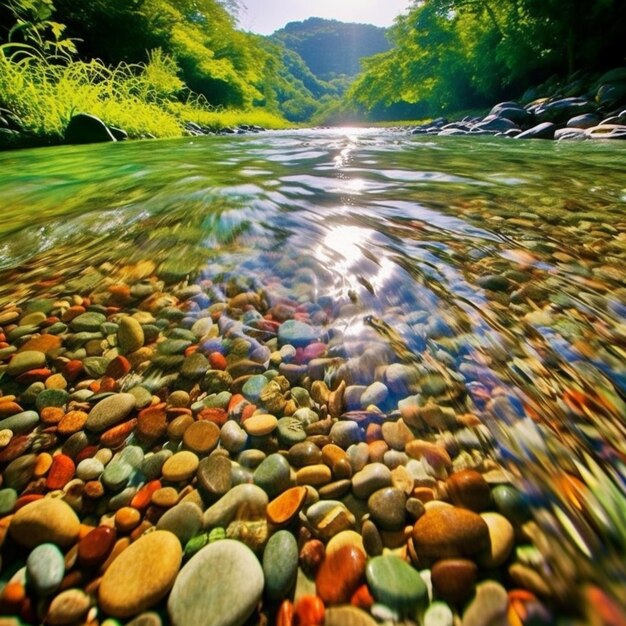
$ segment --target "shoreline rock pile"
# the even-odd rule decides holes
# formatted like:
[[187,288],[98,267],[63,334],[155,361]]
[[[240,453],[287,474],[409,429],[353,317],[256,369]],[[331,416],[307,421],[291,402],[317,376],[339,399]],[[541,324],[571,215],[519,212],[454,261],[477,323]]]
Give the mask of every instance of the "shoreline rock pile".
[[424,134],[446,136],[468,136],[489,135],[523,139],[577,140],[594,139],[626,139],[626,68],[616,68],[595,79],[577,73],[563,85],[554,79],[539,87],[527,91],[520,100],[497,103],[485,117],[466,117],[459,121],[450,122],[444,118],[439,118],[430,123],[412,129],[412,134]]
[[0,404],[0,538],[3,582],[0,592],[0,613],[30,623],[228,626],[274,623],[283,626],[373,626],[381,621],[432,626],[549,625],[572,599],[548,576],[534,540],[542,534],[533,521],[525,498],[495,459],[492,439],[454,371],[410,352],[380,321],[372,320],[351,356],[333,321],[331,298],[307,299],[305,281],[291,295],[237,280],[166,283],[152,261],[141,261],[122,268],[96,291],[69,290],[55,279],[41,284],[41,295],[0,311],[0,354],[2,373]]

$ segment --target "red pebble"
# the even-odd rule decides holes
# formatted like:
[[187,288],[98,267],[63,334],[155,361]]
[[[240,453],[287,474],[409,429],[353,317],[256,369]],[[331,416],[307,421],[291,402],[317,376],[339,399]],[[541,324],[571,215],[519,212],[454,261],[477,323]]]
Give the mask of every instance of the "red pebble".
[[316,578],[316,592],[325,603],[331,605],[348,603],[356,589],[362,584],[365,572],[366,558],[362,550],[352,545],[346,545],[327,555],[319,569]]
[[324,623],[325,613],[325,608],[324,603],[320,597],[311,595],[300,597],[294,605],[294,626],[320,626]]
[[114,546],[118,534],[114,528],[107,526],[98,526],[81,539],[78,544],[78,560],[82,565],[94,567],[104,562],[109,555]]
[[25,385],[29,385],[35,382],[43,382],[52,375],[52,371],[47,368],[37,368],[25,372],[16,377],[16,381],[20,384]]
[[224,355],[219,352],[213,352],[209,354],[208,359],[212,369],[219,370],[225,370],[227,366],[227,361]]
[[133,431],[138,420],[134,418],[132,419],[117,425],[104,432],[100,438],[100,443],[105,446],[114,448],[120,446]]
[[224,409],[218,408],[206,408],[201,410],[198,414],[197,419],[200,420],[207,420],[212,422],[221,427],[228,419],[228,413]]
[[367,585],[363,583],[354,593],[350,601],[351,604],[366,611],[368,611],[374,603],[374,598],[373,598]]
[[73,381],[80,376],[84,369],[83,364],[80,360],[74,359],[69,361],[65,364],[63,368],[63,372],[65,377],[69,382]]
[[106,375],[114,379],[118,379],[122,377],[130,372],[131,366],[127,358],[121,355],[119,355],[111,360],[106,370]]
[[147,509],[151,502],[152,494],[163,486],[159,480],[152,480],[141,487],[134,496],[131,501],[130,506],[141,511]]
[[75,466],[74,462],[69,456],[62,454],[58,454],[53,457],[52,463],[48,472],[46,483],[46,487],[50,490],[62,489],[74,476],[75,470]]
[[284,600],[281,604],[277,613],[275,625],[278,626],[293,626],[294,622],[294,610],[293,603],[289,600]]

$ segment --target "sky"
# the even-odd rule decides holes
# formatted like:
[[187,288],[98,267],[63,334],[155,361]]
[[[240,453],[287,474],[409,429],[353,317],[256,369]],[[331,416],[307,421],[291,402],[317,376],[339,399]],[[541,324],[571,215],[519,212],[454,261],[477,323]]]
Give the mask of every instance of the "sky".
[[389,26],[397,15],[409,7],[411,0],[242,0],[246,8],[240,13],[239,19],[241,28],[257,33],[267,35],[284,26],[289,21],[301,21],[309,17],[319,17],[350,22],[370,23],[380,26]]

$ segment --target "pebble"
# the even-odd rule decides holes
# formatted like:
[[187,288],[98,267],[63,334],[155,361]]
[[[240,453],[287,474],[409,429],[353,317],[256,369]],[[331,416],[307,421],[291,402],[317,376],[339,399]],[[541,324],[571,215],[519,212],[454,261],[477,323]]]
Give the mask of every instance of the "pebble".
[[473,595],[478,575],[478,567],[473,561],[466,559],[441,559],[434,564],[431,569],[431,578],[433,589],[438,597],[453,604],[461,603],[469,599]]
[[287,320],[279,326],[278,333],[278,340],[279,346],[290,345],[296,347],[303,347],[317,340],[319,335],[316,330],[307,324],[296,320]]
[[217,425],[210,421],[202,420],[190,424],[183,434],[183,445],[192,452],[200,456],[204,456],[210,453],[217,446],[220,435],[220,429]]
[[298,514],[304,505],[308,493],[306,487],[300,486],[289,488],[274,499],[268,504],[266,512],[268,521],[277,526],[281,526],[289,524]]
[[267,493],[270,498],[277,496],[291,486],[291,469],[288,462],[285,457],[279,454],[271,454],[264,459],[258,466],[254,472],[253,477],[254,484],[263,489]]
[[420,558],[436,560],[445,558],[470,557],[477,555],[489,548],[489,532],[488,527],[484,520],[477,514],[465,509],[448,506],[428,509],[415,523],[413,531],[413,540],[416,553]]
[[91,597],[83,591],[79,589],[72,588],[66,590],[55,596],[50,604],[46,617],[46,622],[52,626],[67,626],[82,621],[88,612],[91,605]]
[[391,470],[382,463],[373,463],[366,466],[352,477],[352,490],[355,497],[366,500],[376,491],[383,488],[392,486],[392,477]]
[[414,617],[418,610],[423,610],[428,602],[428,595],[427,588],[419,574],[414,568],[405,561],[394,555],[375,556],[367,562],[366,573],[367,581],[373,597],[379,602],[397,612],[400,616]]
[[507,593],[504,587],[495,581],[488,580],[477,585],[476,594],[474,598],[464,611],[462,619],[462,626],[500,626],[508,623],[506,616],[509,603]]
[[351,596],[364,579],[366,560],[366,556],[362,550],[353,545],[345,545],[330,554],[327,554],[318,571],[315,580],[317,594],[325,604],[332,605],[349,603]]
[[489,549],[480,556],[478,561],[480,565],[490,569],[498,567],[504,563],[508,558],[512,551],[515,543],[515,532],[513,526],[504,516],[494,512],[486,512],[481,514],[482,519],[485,521],[488,527],[490,543]]
[[231,475],[232,465],[231,461],[225,456],[215,454],[201,460],[197,471],[198,485],[203,494],[211,502],[216,500],[228,492],[232,486],[232,479]]
[[454,614],[448,605],[443,602],[437,601],[430,604],[423,617],[423,626],[454,626]]
[[324,626],[377,626],[378,622],[371,617],[368,613],[361,609],[353,606],[342,606],[338,607],[329,607],[325,612]]
[[374,492],[368,499],[368,510],[371,516],[372,521],[382,530],[399,530],[405,526],[406,496],[401,490],[394,487],[385,487]]
[[173,626],[187,626],[195,624],[205,626],[242,626],[254,610],[262,595],[264,587],[264,576],[262,568],[254,553],[242,543],[227,538],[208,545],[195,554],[182,569],[177,577],[169,597],[167,608]]
[[277,601],[289,596],[295,585],[298,566],[298,546],[295,538],[292,533],[285,530],[279,530],[270,537],[264,549],[262,563],[265,585],[265,594],[269,601]]
[[9,528],[9,532],[14,540],[21,545],[32,548],[44,543],[50,542],[62,547],[66,547],[74,543],[78,536],[80,528],[80,522],[74,510],[62,500],[55,498],[43,498],[29,503],[19,509],[12,518]]
[[491,503],[491,491],[489,485],[480,473],[475,470],[470,469],[466,469],[452,473],[446,481],[447,492],[451,502],[457,506],[464,507],[476,512],[480,512],[489,508]]
[[329,540],[326,546],[326,554],[332,553],[344,546],[351,545],[356,547],[364,553],[366,553],[363,543],[362,537],[358,532],[351,530],[346,530],[338,533]]
[[12,512],[18,498],[18,494],[16,490],[11,488],[6,488],[4,489],[0,489],[0,516],[6,515]]
[[45,367],[46,363],[46,356],[44,352],[32,350],[25,350],[14,355],[7,366],[6,371],[8,375],[16,377],[27,371]]
[[234,420],[229,420],[222,425],[220,433],[220,441],[222,446],[229,452],[234,454],[242,450],[245,446],[248,438],[245,430]]
[[302,441],[304,442],[297,443],[290,447],[288,454],[288,459],[291,465],[297,468],[319,463],[322,459],[322,453],[319,447],[310,441]]
[[182,559],[182,550],[178,537],[167,531],[157,530],[141,537],[121,552],[106,570],[99,586],[98,599],[103,611],[113,616],[125,618],[133,616],[157,604],[167,593],[173,585],[179,571]]
[[251,417],[244,421],[243,426],[244,430],[250,435],[255,436],[263,436],[268,435],[276,429],[278,425],[278,421],[275,416],[268,414],[259,414]]
[[205,529],[217,527],[227,527],[235,518],[253,520],[265,517],[268,500],[267,493],[258,486],[251,484],[241,484],[234,487],[214,504],[205,511],[203,517],[203,524]]
[[203,524],[202,509],[196,504],[192,502],[181,502],[164,513],[159,519],[156,525],[157,529],[169,531],[177,537],[183,546],[194,536],[199,532]]
[[79,540],[78,544],[77,557],[80,564],[90,567],[94,567],[102,564],[109,556],[114,547],[117,537],[116,529],[106,525],[100,525],[92,530]]
[[136,401],[134,395],[127,393],[119,393],[105,398],[96,404],[90,411],[85,427],[89,430],[97,433],[101,433],[109,428],[118,424],[124,420],[135,407]]
[[529,520],[531,516],[530,509],[521,491],[511,485],[505,484],[495,486],[492,491],[492,495],[494,503],[499,512],[514,524],[522,524]]
[[81,461],[76,468],[76,476],[83,481],[95,480],[101,475],[104,470],[104,465],[98,458],[88,458]]
[[57,546],[51,543],[43,543],[34,548],[29,555],[26,562],[26,570],[28,583],[32,585],[37,592],[41,597],[50,595],[58,589],[62,582],[65,570],[64,556]]
[[164,480],[172,482],[185,482],[194,476],[199,464],[199,459],[197,455],[190,451],[181,451],[176,453],[166,460],[162,467],[162,474]]

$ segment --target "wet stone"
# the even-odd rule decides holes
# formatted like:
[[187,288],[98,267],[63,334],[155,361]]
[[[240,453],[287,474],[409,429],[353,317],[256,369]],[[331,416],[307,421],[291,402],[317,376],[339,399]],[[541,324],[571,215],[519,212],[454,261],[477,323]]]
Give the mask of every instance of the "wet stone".
[[167,607],[173,626],[187,626],[191,624],[201,624],[205,626],[241,626],[253,612],[264,590],[264,576],[262,568],[257,558],[252,551],[243,544],[237,541],[226,539],[208,545],[195,554],[183,568],[178,576],[170,594]]
[[157,523],[157,529],[169,531],[177,536],[183,546],[194,536],[199,532],[203,524],[202,511],[199,506],[191,502],[181,502],[167,511],[162,515]]
[[87,613],[91,605],[91,599],[88,594],[79,589],[68,589],[55,596],[50,604],[46,618],[47,623],[53,626],[65,626],[71,624],[77,623],[82,620]]
[[55,592],[59,587],[63,579],[65,571],[65,566],[63,554],[56,545],[49,543],[44,543],[34,548],[28,557],[26,564],[26,569],[28,582],[32,585],[40,596],[47,596]]
[[186,448],[200,456],[203,456],[209,453],[217,446],[220,435],[220,429],[217,425],[209,421],[204,420],[197,421],[190,425],[185,431],[183,435],[183,443]]
[[116,530],[111,527],[102,525],[95,528],[83,537],[78,544],[78,552],[77,556],[80,564],[90,567],[101,565],[107,558],[113,549],[117,536]]
[[232,463],[227,457],[220,455],[212,455],[200,461],[197,472],[198,482],[199,486],[203,493],[211,500],[215,500],[227,493],[232,486],[231,471]]
[[315,579],[317,595],[328,605],[333,605],[349,603],[351,596],[364,579],[366,558],[362,550],[352,545],[346,545],[327,555],[319,569]]
[[262,564],[265,582],[265,595],[270,600],[280,600],[288,596],[295,584],[298,566],[298,548],[296,540],[292,533],[282,529],[270,537],[264,550]]
[[71,545],[78,537],[80,526],[79,520],[73,509],[62,500],[55,498],[44,498],[27,504],[18,510],[13,517],[9,529],[12,538],[18,543],[27,547],[35,547],[40,544],[49,542],[64,547]]
[[307,494],[307,489],[301,486],[289,488],[269,503],[267,507],[267,518],[274,525],[279,526],[287,524],[293,520],[300,511],[304,505]]
[[117,334],[117,338],[120,351],[124,354],[134,352],[143,346],[145,340],[144,331],[139,321],[129,316],[125,316],[120,319]]
[[233,519],[258,519],[265,516],[268,503],[268,497],[266,492],[258,486],[251,484],[241,484],[234,487],[214,504],[205,511],[203,517],[204,528],[227,527]]
[[387,487],[376,491],[368,498],[368,508],[371,518],[380,529],[385,530],[398,530],[404,527],[405,523],[405,517],[406,495],[400,490],[394,487]]
[[291,471],[288,461],[281,454],[271,454],[261,462],[254,472],[253,478],[254,484],[266,491],[269,497],[274,497],[284,491],[290,486],[291,478]]
[[478,575],[478,567],[473,561],[466,559],[443,559],[436,562],[431,569],[431,579],[434,590],[438,597],[450,603],[455,604],[466,601],[473,595]]
[[304,441],[295,444],[289,449],[288,458],[291,465],[295,467],[302,467],[319,463],[322,458],[322,454],[320,448],[311,441]]
[[377,601],[392,609],[402,616],[414,616],[418,610],[423,609],[428,604],[428,593],[427,588],[419,574],[411,565],[394,555],[376,556],[368,561],[366,571],[367,581],[373,596]]
[[292,417],[284,417],[278,420],[277,429],[277,435],[281,444],[289,448],[294,445],[305,441],[307,436],[301,421],[299,419]]
[[157,530],[143,536],[128,547],[113,561],[106,571],[99,586],[99,604],[106,613],[116,617],[130,617],[155,605],[165,596],[172,586],[179,571],[182,559],[182,550],[178,537],[167,531]]
[[85,425],[86,429],[99,433],[123,421],[135,407],[135,396],[128,393],[119,393],[105,398],[96,404],[91,410],[87,421]]
[[174,482],[183,482],[189,480],[195,473],[199,464],[198,456],[192,452],[188,451],[182,451],[176,453],[165,461],[162,467],[163,480]]
[[46,356],[44,352],[30,350],[21,352],[13,356],[6,369],[7,374],[11,376],[17,376],[22,373],[31,370],[44,367],[46,364]]
[[366,466],[352,477],[352,487],[355,497],[365,500],[369,498],[374,492],[385,487],[390,487],[392,483],[392,477],[391,470],[381,463],[373,463]]

